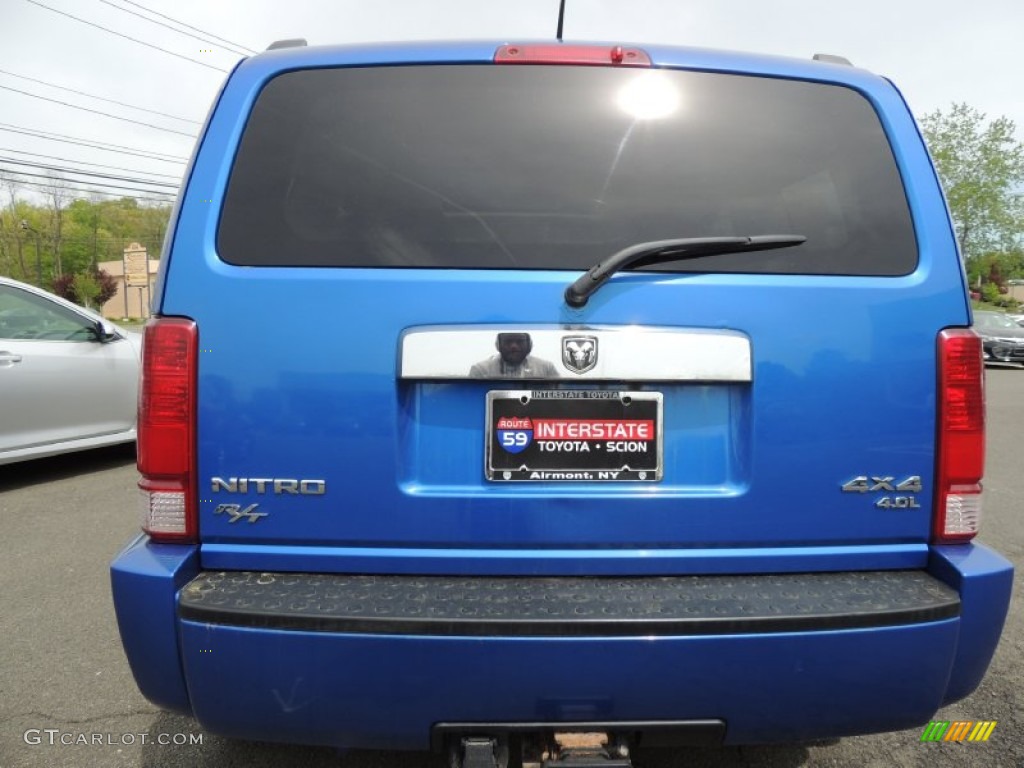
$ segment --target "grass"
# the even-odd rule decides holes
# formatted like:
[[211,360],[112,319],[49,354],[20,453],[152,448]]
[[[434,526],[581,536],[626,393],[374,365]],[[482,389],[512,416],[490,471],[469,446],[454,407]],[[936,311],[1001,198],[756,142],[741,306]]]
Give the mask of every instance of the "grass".
[[1011,312],[1012,310],[982,301],[972,299],[971,303],[974,310],[978,310],[998,312]]
[[113,322],[124,329],[138,332],[142,332],[146,322],[144,319],[133,318],[128,320],[115,319]]

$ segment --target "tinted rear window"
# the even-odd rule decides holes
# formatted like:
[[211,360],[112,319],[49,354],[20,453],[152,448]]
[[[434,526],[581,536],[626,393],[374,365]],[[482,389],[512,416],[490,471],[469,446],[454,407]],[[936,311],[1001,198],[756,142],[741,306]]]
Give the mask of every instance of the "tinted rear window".
[[796,234],[808,237],[805,245],[776,251],[721,256],[655,267],[659,270],[871,275],[905,275],[917,266],[916,244],[901,180],[877,116],[865,97],[845,87],[779,79],[667,70],[629,70],[600,67],[448,65],[306,70],[280,75],[266,85],[254,106],[232,171],[218,235],[220,258],[234,264],[464,268],[584,269],[617,250],[639,242],[684,237]]

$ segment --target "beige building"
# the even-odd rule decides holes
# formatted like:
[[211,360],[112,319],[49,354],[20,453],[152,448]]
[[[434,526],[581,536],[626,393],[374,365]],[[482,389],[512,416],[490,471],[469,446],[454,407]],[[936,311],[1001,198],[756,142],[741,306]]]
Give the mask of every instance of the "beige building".
[[1013,298],[1020,302],[1024,303],[1024,280],[1010,280],[1008,286],[1008,294]]
[[158,259],[148,259],[149,286],[135,287],[126,287],[124,275],[124,264],[123,260],[100,262],[98,267],[114,277],[118,283],[117,293],[101,307],[101,312],[104,317],[115,321],[127,318],[148,318],[150,314],[150,309],[153,285],[155,281],[159,263]]

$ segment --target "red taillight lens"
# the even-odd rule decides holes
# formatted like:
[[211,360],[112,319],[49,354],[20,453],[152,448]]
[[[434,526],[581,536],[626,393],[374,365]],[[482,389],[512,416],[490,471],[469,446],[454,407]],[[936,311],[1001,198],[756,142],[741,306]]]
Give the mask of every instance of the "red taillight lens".
[[528,44],[524,45],[511,44],[501,46],[495,53],[494,62],[500,64],[552,64],[651,67],[650,56],[642,49],[617,46],[574,45],[570,44]]
[[969,329],[946,329],[938,337],[939,393],[938,399],[937,480],[934,520],[934,536],[938,543],[966,542],[977,534],[980,526],[985,439],[982,344],[979,336]]
[[155,318],[146,325],[144,338],[142,377],[139,399],[138,442],[138,469],[142,475],[139,484],[142,494],[143,529],[156,541],[194,541],[197,531],[194,481],[195,447],[195,385],[198,332],[195,322],[182,318]]

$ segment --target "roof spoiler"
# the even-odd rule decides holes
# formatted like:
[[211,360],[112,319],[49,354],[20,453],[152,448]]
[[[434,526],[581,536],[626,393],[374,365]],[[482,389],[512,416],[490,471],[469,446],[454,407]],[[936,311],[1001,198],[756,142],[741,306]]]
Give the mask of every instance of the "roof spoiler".
[[306,47],[308,44],[306,39],[302,38],[294,38],[290,39],[277,40],[270,44],[266,50],[273,50],[298,47]]

